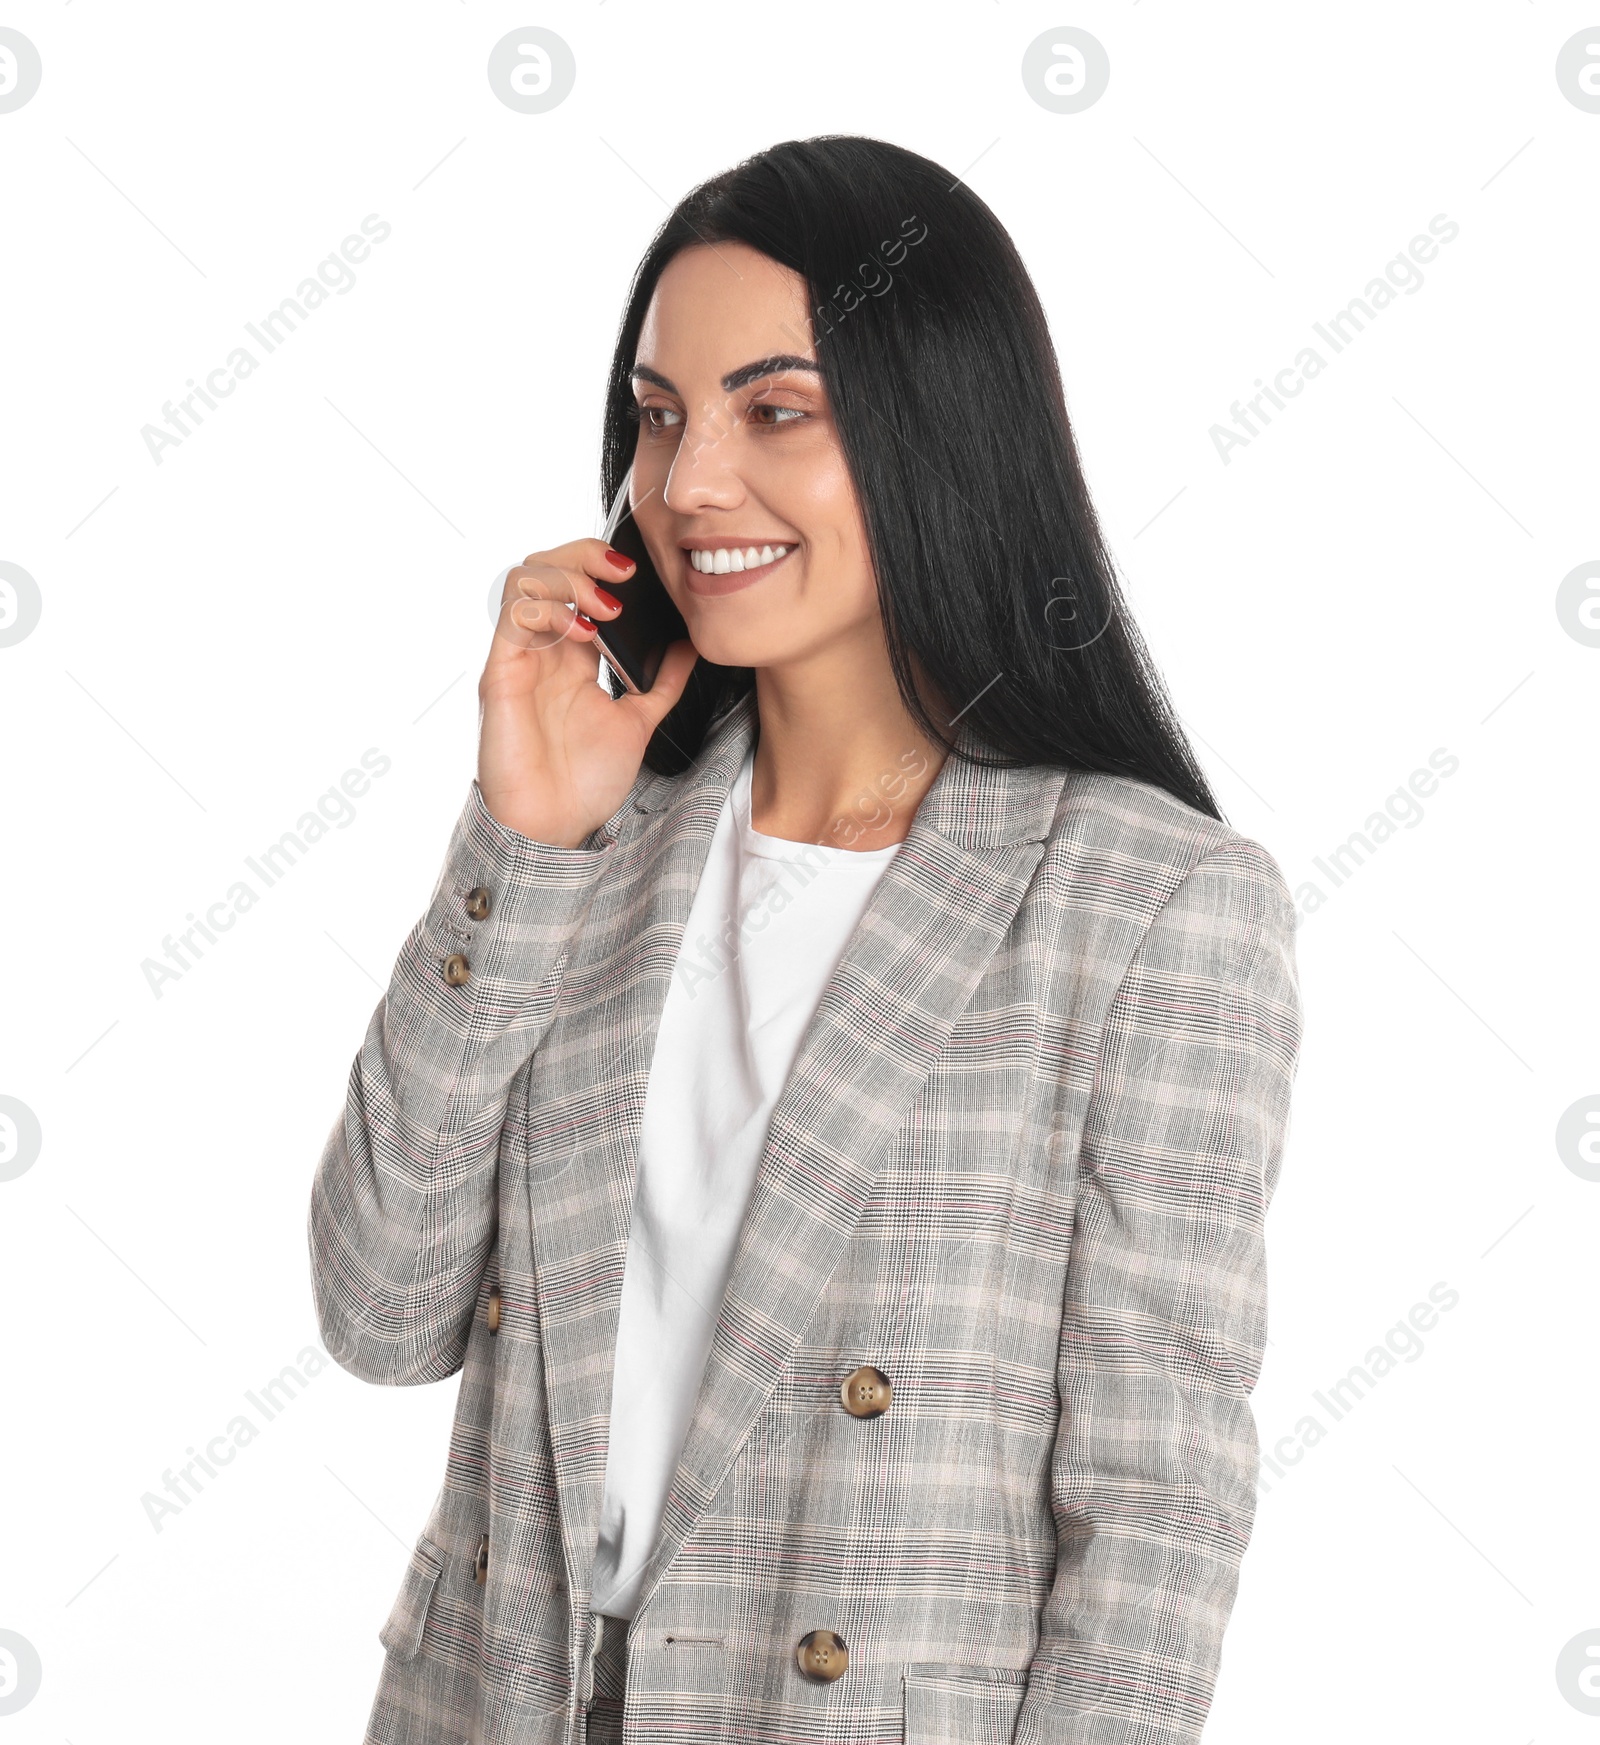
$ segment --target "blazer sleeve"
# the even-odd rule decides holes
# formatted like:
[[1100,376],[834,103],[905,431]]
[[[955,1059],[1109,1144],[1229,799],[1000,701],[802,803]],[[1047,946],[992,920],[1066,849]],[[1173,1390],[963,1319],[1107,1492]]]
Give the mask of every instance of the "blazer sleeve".
[[[494,1227],[498,1151],[511,1081],[542,1040],[552,1019],[568,952],[613,848],[598,832],[578,850],[539,844],[502,825],[489,811],[474,780],[427,912],[405,942],[351,1071],[343,1113],[333,1127],[315,1172],[308,1225],[313,1295],[322,1336],[331,1355],[347,1370],[370,1383],[413,1384],[443,1379],[460,1368]],[[458,986],[445,979],[446,960],[459,955],[467,960],[467,979]],[[488,903],[482,920],[469,915],[468,897],[481,889]]]
[[1202,858],[1164,905],[1137,950],[1109,1010],[1083,1130],[1058,1358],[1060,1417],[1049,1479],[1059,1554],[1014,1745],[1175,1745],[1200,1739],[1254,1514],[1259,1448],[1249,1397],[1258,1377],[1267,1328],[1264,1218],[1279,1175],[1301,1031],[1292,901],[1275,862],[1257,843],[1240,838]]

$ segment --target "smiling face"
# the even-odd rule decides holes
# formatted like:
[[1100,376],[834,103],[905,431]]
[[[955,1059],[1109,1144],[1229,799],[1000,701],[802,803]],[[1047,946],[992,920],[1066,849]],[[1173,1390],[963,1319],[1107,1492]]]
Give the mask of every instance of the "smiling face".
[[656,287],[639,337],[633,385],[639,427],[630,493],[635,519],[657,570],[704,658],[729,667],[780,668],[851,645],[882,643],[882,625],[862,516],[815,360],[803,278],[742,243],[684,249],[668,264]]

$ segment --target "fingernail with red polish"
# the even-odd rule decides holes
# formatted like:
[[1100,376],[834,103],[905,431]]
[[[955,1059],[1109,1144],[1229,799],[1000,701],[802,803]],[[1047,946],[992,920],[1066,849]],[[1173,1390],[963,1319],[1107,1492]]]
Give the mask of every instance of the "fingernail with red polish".
[[614,567],[620,570],[624,570],[633,566],[634,560],[611,548],[607,548],[604,554],[607,561]]
[[602,603],[611,610],[620,610],[622,602],[602,587],[596,585],[594,591]]
[[575,612],[575,622],[591,630],[596,628],[595,621],[585,614],[581,612]]

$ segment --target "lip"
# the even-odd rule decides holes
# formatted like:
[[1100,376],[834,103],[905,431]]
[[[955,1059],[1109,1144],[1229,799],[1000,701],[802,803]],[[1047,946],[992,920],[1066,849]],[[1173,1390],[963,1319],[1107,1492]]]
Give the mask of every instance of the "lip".
[[[717,536],[689,541],[680,546],[686,587],[690,593],[702,596],[718,596],[740,591],[763,580],[794,555],[797,542],[786,539]],[[696,570],[689,558],[689,547],[705,550],[730,549],[744,550],[753,545],[758,548],[779,543],[787,544],[789,548],[784,557],[742,572],[706,573]]]

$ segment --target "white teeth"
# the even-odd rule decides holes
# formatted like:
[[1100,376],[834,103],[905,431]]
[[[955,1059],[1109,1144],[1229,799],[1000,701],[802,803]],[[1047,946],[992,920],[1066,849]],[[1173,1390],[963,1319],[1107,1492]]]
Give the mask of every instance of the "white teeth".
[[714,551],[690,548],[687,554],[692,567],[698,572],[712,574],[738,573],[777,561],[786,555],[790,548],[785,545],[766,545],[758,549],[752,545],[742,550],[722,548]]

